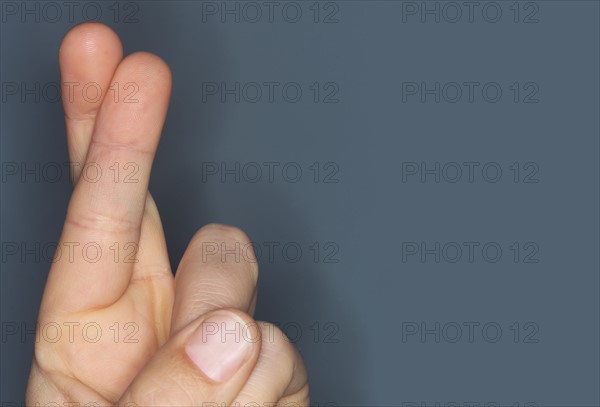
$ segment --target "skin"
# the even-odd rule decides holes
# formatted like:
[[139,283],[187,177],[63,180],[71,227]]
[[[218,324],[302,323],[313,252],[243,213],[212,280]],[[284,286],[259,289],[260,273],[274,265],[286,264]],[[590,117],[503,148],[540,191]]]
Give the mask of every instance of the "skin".
[[[234,227],[214,224],[201,228],[191,240],[174,277],[171,270],[158,208],[147,189],[151,168],[167,111],[171,89],[171,73],[166,63],[156,55],[140,51],[124,58],[120,38],[109,28],[99,23],[85,23],[70,29],[60,46],[59,56],[69,156],[74,165],[72,173],[74,188],[58,246],[62,250],[50,269],[40,309],[34,356],[26,396],[26,405],[64,405],[68,403],[108,405],[183,406],[209,403],[274,405],[269,403],[308,405],[308,378],[301,356],[275,325],[253,321],[258,273],[257,263],[248,256],[220,256],[218,252],[207,256],[203,249],[245,247],[250,242],[247,234]],[[247,326],[257,327],[241,365],[223,380],[213,380],[195,364],[185,349],[196,331],[215,318],[232,316]],[[96,260],[93,250],[86,258],[81,248],[90,242],[103,250]],[[93,88],[84,99],[82,86],[94,82],[103,94],[97,101]],[[130,83],[135,84],[134,103],[125,103],[125,98],[132,93]],[[59,325],[61,336],[46,328]],[[71,93],[68,83],[81,84]],[[102,177],[95,176],[97,168],[102,169]],[[68,247],[75,247],[71,258]],[[125,180],[136,169],[135,176]]]

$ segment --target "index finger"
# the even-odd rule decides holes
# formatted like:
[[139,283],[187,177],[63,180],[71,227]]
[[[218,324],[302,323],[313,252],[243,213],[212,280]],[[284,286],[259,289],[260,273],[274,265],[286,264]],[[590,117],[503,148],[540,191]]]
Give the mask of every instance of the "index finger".
[[130,256],[124,256],[137,248],[152,163],[165,119],[171,88],[171,74],[166,62],[154,55],[143,51],[126,57],[119,65],[111,82],[117,84],[120,94],[105,98],[98,114],[86,160],[70,201],[64,228],[56,251],[69,249],[69,256],[63,255],[54,262],[51,268],[43,301],[58,306],[62,311],[76,312],[92,308],[103,308],[117,301],[124,293],[129,283],[133,267]]

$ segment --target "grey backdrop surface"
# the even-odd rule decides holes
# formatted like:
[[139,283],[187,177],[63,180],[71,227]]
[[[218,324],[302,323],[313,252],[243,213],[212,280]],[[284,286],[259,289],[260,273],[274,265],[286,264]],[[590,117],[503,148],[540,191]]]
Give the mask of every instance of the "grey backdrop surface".
[[314,405],[433,406],[472,403],[529,406],[599,406],[599,71],[599,2],[593,1],[477,2],[334,1],[330,2],[210,2],[190,1],[76,2],[72,19],[64,2],[3,2],[0,35],[2,97],[1,110],[1,310],[2,332],[0,403],[22,403],[33,345],[32,330],[49,265],[42,250],[58,238],[70,192],[68,175],[49,172],[67,161],[62,106],[51,91],[59,79],[56,53],[62,37],[73,24],[96,16],[119,33],[127,53],[143,49],[157,53],[169,63],[174,75],[172,102],[154,167],[151,189],[161,212],[174,270],[193,232],[208,222],[224,222],[244,228],[259,248],[261,273],[257,317],[281,324],[303,354],[309,371]]

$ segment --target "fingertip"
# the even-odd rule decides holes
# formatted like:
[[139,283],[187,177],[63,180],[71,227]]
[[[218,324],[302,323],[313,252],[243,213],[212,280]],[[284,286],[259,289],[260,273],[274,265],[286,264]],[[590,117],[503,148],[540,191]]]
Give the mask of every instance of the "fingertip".
[[145,51],[138,51],[129,55],[124,58],[119,69],[123,69],[128,77],[135,78],[144,82],[144,84],[153,84],[154,89],[170,92],[172,80],[172,73],[170,68],[164,59],[153,53]]
[[[63,105],[67,119],[93,119],[103,100],[105,95],[109,90],[111,78],[123,57],[123,50],[121,42],[116,33],[109,27],[100,23],[86,22],[73,27],[64,37],[59,50],[59,61],[61,76]],[[78,140],[72,140],[73,144],[81,144],[81,150],[87,149],[87,144],[90,134],[82,138],[82,133],[87,133],[91,130],[86,127],[85,131],[74,128],[68,128],[68,132],[72,133],[79,133]],[[75,134],[70,135],[76,138]]]
[[112,81],[113,90],[103,103],[98,116],[93,137],[115,145],[129,146],[141,151],[154,152],[159,140],[168,108],[171,91],[171,72],[165,61],[156,55],[148,52],[135,52],[124,58],[116,69]]
[[[249,235],[245,231],[238,227],[231,225],[216,223],[211,223],[205,225],[198,229],[190,241],[188,248],[191,252],[199,249],[201,254],[206,245],[216,246],[220,249],[224,246],[231,249],[232,248],[240,252],[236,254],[242,254],[245,261],[242,263],[249,267],[255,285],[257,284],[259,271],[258,268],[258,263],[253,243]],[[217,257],[224,263],[223,256],[209,256],[214,259]],[[227,255],[224,259],[227,260]]]
[[59,49],[59,56],[61,61],[68,60],[72,58],[84,58],[78,62],[86,62],[86,59],[99,56],[112,59],[122,59],[123,48],[120,40],[117,34],[108,26],[98,22],[85,22],[75,26],[67,32],[63,40]]

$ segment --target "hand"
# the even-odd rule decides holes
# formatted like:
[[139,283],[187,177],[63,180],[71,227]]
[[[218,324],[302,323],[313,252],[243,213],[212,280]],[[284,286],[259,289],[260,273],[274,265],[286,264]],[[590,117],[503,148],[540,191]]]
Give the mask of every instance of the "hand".
[[[64,405],[68,403],[109,405],[132,403],[138,406],[179,406],[211,403],[267,405],[275,402],[308,405],[307,373],[299,354],[275,325],[253,321],[258,273],[257,263],[248,256],[221,256],[219,250],[248,246],[249,238],[239,229],[221,225],[208,225],[199,230],[192,239],[173,279],[158,209],[147,189],[151,168],[165,118],[171,91],[171,73],[165,62],[153,54],[138,52],[123,59],[121,42],[113,31],[100,23],[85,23],[72,29],[63,40],[59,55],[69,156],[72,163],[73,191],[54,261],[51,267],[40,309],[34,356],[26,397],[26,405]],[[218,251],[209,255],[203,251],[207,243]]]

